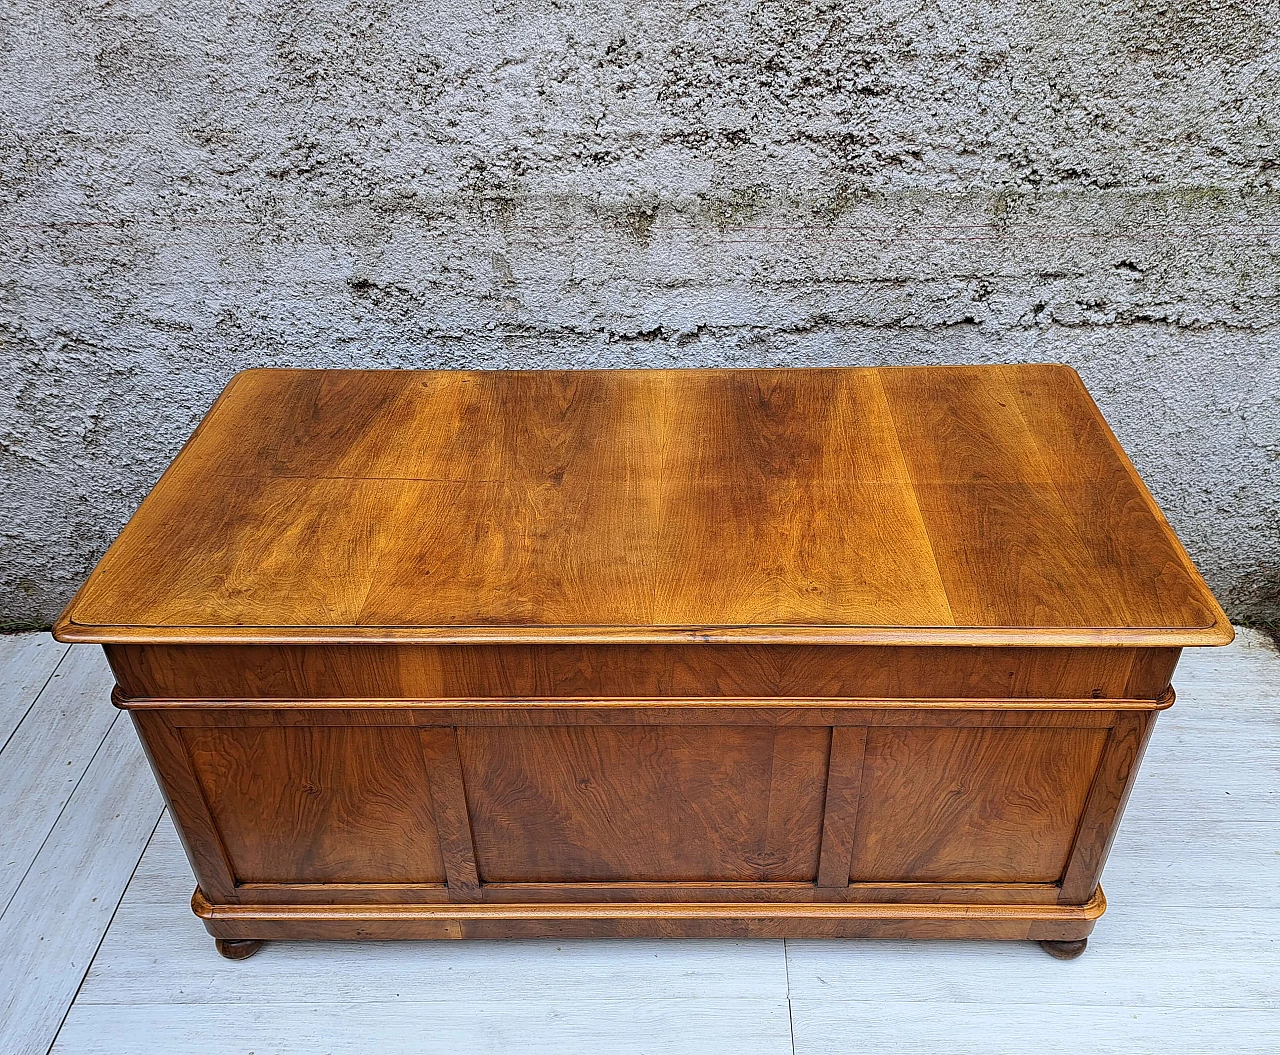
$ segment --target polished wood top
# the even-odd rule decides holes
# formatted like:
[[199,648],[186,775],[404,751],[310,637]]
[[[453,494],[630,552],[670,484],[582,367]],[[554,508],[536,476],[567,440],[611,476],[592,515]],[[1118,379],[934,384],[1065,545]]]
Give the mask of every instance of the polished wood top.
[[1222,644],[1232,639],[1229,624],[1072,369],[1063,366],[921,368],[503,372],[251,370],[236,376],[58,621],[56,636],[72,641],[726,641],[939,644]]

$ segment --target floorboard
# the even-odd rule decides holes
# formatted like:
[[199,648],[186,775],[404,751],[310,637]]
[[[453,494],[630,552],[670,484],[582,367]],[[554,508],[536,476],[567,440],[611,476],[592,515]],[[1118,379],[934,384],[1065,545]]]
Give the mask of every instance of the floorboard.
[[[1181,818],[1174,824],[1167,817],[1143,815],[1130,805],[1103,876],[1103,887],[1112,908],[1126,902],[1149,902],[1170,910],[1189,911],[1212,907],[1280,910],[1280,823],[1239,823]],[[1106,932],[1109,911],[1099,922],[1095,932],[1100,940]]]
[[[128,722],[118,719],[92,761],[61,742],[57,730],[15,729],[34,746],[0,755],[20,763],[0,769],[0,804],[32,814],[19,822],[48,832],[0,925],[0,1053],[44,1055],[56,1031],[55,1055],[180,1055],[184,1053],[511,1052],[823,1053],[1080,1055],[1280,1052],[1280,656],[1263,636],[1244,631],[1231,648],[1186,653],[1175,680],[1179,702],[1159,720],[1104,877],[1110,903],[1084,956],[1067,964],[1048,958],[1031,943],[756,941],[564,941],[397,943],[272,943],[248,962],[223,961],[187,905],[193,879],[168,818],[147,838],[161,805]],[[92,721],[110,722],[113,713],[82,649],[72,649],[51,681],[58,657],[22,646],[34,666],[23,683],[33,702],[47,680],[51,700],[80,683],[84,707],[80,721],[41,698],[41,723],[92,742]],[[77,783],[21,772],[21,760],[41,758],[83,768]],[[4,799],[6,779],[31,790]],[[9,643],[0,664],[21,650]]]
[[1280,1048],[1280,1017],[1273,1012],[1248,1008],[1114,1007],[950,1002],[873,1002],[843,1003],[792,998],[796,1055],[1010,1055],[1199,1055],[1204,1052],[1237,1055],[1274,1055]]
[[785,1001],[787,992],[783,944],[775,940],[541,940],[473,942],[269,942],[251,963],[229,962],[214,954],[212,940],[188,907],[193,881],[174,828],[166,815],[152,839],[78,999],[82,1004],[248,1002],[278,998],[290,1002],[478,1001],[538,1002],[572,993],[582,1000],[613,1000],[624,994],[637,1000]]
[[0,920],[0,1051],[6,1055],[44,1055],[56,1035],[162,810],[162,803],[130,723],[122,717],[115,724],[85,772]]
[[388,1003],[322,1004],[255,1003],[182,1005],[152,1004],[73,1008],[53,1050],[54,1055],[202,1055],[233,1052],[273,1055],[302,1052],[330,1055],[510,1055],[633,1055],[788,1055],[792,1051],[786,998],[767,1001],[674,1000],[621,996],[613,1000],[585,999],[568,990],[544,1001],[420,1002],[404,999]]
[[[1069,1005],[1109,1007],[1240,1007],[1280,1009],[1280,910],[1229,909],[1171,912],[1161,904],[1122,902],[1109,910],[1083,956],[1063,967],[1030,942],[869,942],[787,941],[791,998],[814,1001],[864,1001],[1020,1005]],[[1205,956],[1205,950],[1231,950],[1230,957]]]
[[0,748],[6,743],[41,690],[68,651],[68,646],[55,641],[47,634],[0,634]]
[[76,649],[55,670],[0,753],[0,815],[6,822],[0,825],[0,915],[4,911],[119,713],[108,704],[113,678],[100,649]]

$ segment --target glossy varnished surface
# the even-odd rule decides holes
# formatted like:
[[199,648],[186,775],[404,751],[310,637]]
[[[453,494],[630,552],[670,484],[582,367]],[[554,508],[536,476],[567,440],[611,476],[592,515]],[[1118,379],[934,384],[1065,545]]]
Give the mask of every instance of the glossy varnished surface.
[[1230,640],[1229,626],[1072,371],[1061,366],[973,368],[543,372],[251,371],[237,377],[58,623],[62,638],[93,641],[341,641],[345,640],[657,642],[675,640],[933,644],[1208,644]]
[[493,699],[723,698],[1015,698],[1156,699],[1169,684],[1179,649],[888,646],[527,644],[457,645],[435,643],[226,645],[162,643],[109,645],[108,656],[125,699],[271,699],[276,700]]
[[1039,906],[1084,905],[1090,902],[1123,799],[1134,778],[1142,736],[1154,712],[1086,708],[1002,709],[993,701],[968,701],[964,707],[891,707],[811,713],[778,705],[749,707],[743,720],[724,725],[726,707],[691,707],[674,700],[612,715],[598,704],[541,712],[535,705],[302,709],[206,705],[133,710],[210,903],[256,906],[270,918],[290,907],[326,905],[358,930],[385,906],[453,904],[875,904],[931,906]]
[[253,371],[237,378],[69,608],[57,632],[106,645],[119,705],[130,710],[199,880],[194,906],[218,939],[625,935],[966,936],[1065,942],[1083,940],[1104,908],[1098,880],[1157,713],[1174,702],[1169,683],[1182,646],[1229,640],[1230,628],[1071,371],[1054,366],[949,369],[494,373]]

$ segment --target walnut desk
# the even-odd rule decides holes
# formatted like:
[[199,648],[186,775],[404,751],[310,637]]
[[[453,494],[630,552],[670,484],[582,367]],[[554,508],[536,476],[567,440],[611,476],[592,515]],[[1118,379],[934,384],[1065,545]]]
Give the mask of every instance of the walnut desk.
[[654,935],[969,937],[1038,940],[1059,957],[1077,954],[1105,906],[1098,879],[1157,712],[1173,703],[1171,678],[1181,647],[1228,643],[1232,629],[1073,371],[1057,365],[952,368],[533,372],[251,371],[236,376],[58,621],[59,640],[103,643],[116,678],[115,703],[131,712],[198,878],[192,905],[226,956],[247,956],[266,939]]

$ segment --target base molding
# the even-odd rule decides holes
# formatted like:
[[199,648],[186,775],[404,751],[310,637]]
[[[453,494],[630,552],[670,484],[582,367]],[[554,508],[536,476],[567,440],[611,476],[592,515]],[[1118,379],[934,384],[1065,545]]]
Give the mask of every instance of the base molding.
[[1074,941],[1088,936],[1107,905],[1100,887],[1084,905],[860,904],[839,903],[769,904],[718,903],[502,904],[487,903],[283,905],[213,904],[197,886],[191,906],[214,938],[241,940],[393,940],[568,937],[739,937],[956,938],[1004,940]]

